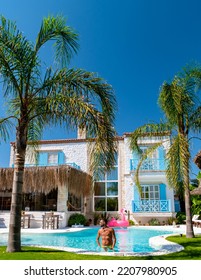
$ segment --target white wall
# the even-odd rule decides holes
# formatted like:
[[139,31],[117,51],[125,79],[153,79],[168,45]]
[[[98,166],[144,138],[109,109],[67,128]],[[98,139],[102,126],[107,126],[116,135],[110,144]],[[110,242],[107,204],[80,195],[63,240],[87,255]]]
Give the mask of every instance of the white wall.
[[[133,173],[130,172],[130,160],[132,157],[132,151],[131,151],[129,146],[130,142],[129,140],[129,136],[124,138],[123,145],[125,147],[121,147],[121,151],[125,150],[124,151],[124,161],[121,162],[124,163],[120,166],[121,172],[123,172],[124,176],[124,180],[121,180],[122,185],[121,186],[122,192],[121,190],[122,198],[122,204],[126,209],[131,211],[132,209],[132,201],[134,198],[134,190]],[[159,172],[151,172],[141,173],[140,177],[139,177],[141,184],[160,184],[162,183],[166,185],[166,198],[171,200],[172,208],[174,212],[174,194],[173,189],[168,187],[168,181],[167,183],[165,172],[157,171]],[[153,144],[159,142],[160,139],[156,137],[152,139],[148,138],[148,137],[138,142],[141,144]],[[163,145],[165,149],[168,149],[169,145],[169,137],[164,136],[166,137],[163,138],[164,143]]]
[[[50,144],[46,144],[38,145],[40,146],[36,149],[39,151],[63,151],[65,155],[65,163],[75,163],[80,166],[81,169],[86,172],[87,170],[87,144],[84,142],[76,143],[78,142],[74,143],[60,143]],[[25,163],[28,164],[34,163],[33,159],[34,158],[29,155],[34,152],[32,151],[34,150],[27,150],[26,160]]]

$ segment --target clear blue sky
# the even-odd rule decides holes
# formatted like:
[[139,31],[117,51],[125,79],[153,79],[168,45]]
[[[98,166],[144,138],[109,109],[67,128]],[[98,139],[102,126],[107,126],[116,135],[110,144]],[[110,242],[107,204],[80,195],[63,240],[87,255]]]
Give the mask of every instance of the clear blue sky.
[[[176,73],[187,64],[193,61],[201,63],[201,1],[197,0],[93,0],[8,0],[0,0],[0,14],[16,22],[18,26],[31,41],[35,40],[42,18],[48,15],[63,14],[67,19],[67,24],[74,28],[79,35],[80,49],[77,55],[71,62],[71,66],[84,68],[89,71],[97,72],[111,84],[115,91],[118,104],[118,111],[116,117],[116,129],[119,135],[132,131],[139,126],[150,121],[158,121],[162,116],[157,103],[160,87],[164,80],[171,80]],[[51,128],[45,131],[43,139],[68,138],[70,134],[64,130]],[[9,144],[0,143],[0,166],[9,166]],[[43,58],[47,64],[50,60],[52,55],[48,46],[44,51]],[[198,152],[201,142],[197,141],[194,146],[194,153]],[[11,141],[15,140],[14,135],[11,135]],[[3,111],[0,107],[0,117]]]

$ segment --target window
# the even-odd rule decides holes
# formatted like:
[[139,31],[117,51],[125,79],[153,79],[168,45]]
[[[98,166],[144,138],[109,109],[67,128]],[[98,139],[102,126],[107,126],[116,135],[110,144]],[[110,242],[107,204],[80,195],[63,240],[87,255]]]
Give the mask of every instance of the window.
[[[150,155],[148,156],[146,160],[144,160],[144,162],[142,164],[141,169],[144,170],[154,170],[158,169],[157,166],[157,151],[155,151]],[[142,153],[142,154],[146,153],[146,152],[149,147],[141,147]]]
[[105,172],[105,173],[101,172],[101,168],[100,167],[96,175],[98,179],[95,184],[94,195],[94,211],[118,211],[118,167],[116,164],[113,169],[109,172]]
[[53,165],[58,164],[58,152],[48,152],[48,165]]
[[142,186],[142,190],[141,199],[144,200],[158,200],[160,199],[159,190],[159,185],[144,185]]
[[41,166],[53,166],[63,164],[65,164],[65,153],[64,155],[63,151],[44,151],[46,152],[41,151],[39,152],[38,153],[38,165]]
[[69,192],[68,195],[68,200],[67,204],[68,208],[68,211],[74,211],[74,212],[78,211],[82,211],[82,200],[80,195],[78,196],[75,195]]
[[[157,151],[155,151],[157,150],[153,151],[153,153],[148,156],[148,158],[152,158],[153,159],[157,158]],[[143,154],[151,147],[147,147],[143,146],[139,148],[142,150],[142,154]]]

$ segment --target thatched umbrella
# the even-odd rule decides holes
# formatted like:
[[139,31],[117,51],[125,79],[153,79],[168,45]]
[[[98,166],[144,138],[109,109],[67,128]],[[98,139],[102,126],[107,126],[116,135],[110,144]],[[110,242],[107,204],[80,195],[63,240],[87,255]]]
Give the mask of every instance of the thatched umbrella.
[[[82,171],[66,165],[59,165],[61,166],[41,167],[26,167],[24,171],[24,176],[23,193],[38,192],[47,194],[52,190],[60,187],[65,185],[68,186],[68,190],[75,195],[79,195],[84,194],[86,195],[90,193],[92,185],[92,179],[90,175]],[[13,178],[14,172],[14,168],[0,168],[0,191],[11,190],[12,188]]]
[[199,178],[198,183],[199,181],[198,187],[197,187],[189,193],[192,195],[201,195],[201,181]]
[[199,151],[197,155],[196,155],[194,159],[194,163],[198,166],[199,169],[201,169],[201,151]]
[[[194,163],[198,166],[199,169],[201,169],[201,151],[199,151],[195,157],[194,159]],[[196,188],[189,193],[192,195],[201,195],[201,182],[199,179],[199,184],[197,188]]]
[[196,188],[189,193],[192,195],[201,195],[201,186],[200,186]]

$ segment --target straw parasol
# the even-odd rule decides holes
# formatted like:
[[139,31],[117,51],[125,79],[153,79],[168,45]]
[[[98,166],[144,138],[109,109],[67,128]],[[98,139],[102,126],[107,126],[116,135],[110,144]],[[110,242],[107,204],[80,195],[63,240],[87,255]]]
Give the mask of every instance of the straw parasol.
[[201,169],[201,151],[199,151],[197,155],[196,155],[194,159],[194,163],[198,166],[199,169]]
[[[26,167],[24,170],[24,174],[23,193],[38,192],[47,194],[52,190],[58,188],[62,186],[67,186],[69,191],[76,195],[86,194],[85,195],[89,194],[92,188],[92,177],[88,174],[82,171],[67,165],[59,165],[61,166],[39,167]],[[0,191],[5,190],[12,190],[13,177],[14,173],[14,168],[0,168]]]
[[189,193],[192,195],[201,195],[201,186],[200,186],[196,188]]
[[199,180],[199,184],[198,187],[197,187],[190,192],[191,195],[201,195],[201,181],[199,178],[198,182]]
[[[199,169],[201,169],[201,151],[199,151],[195,157],[194,159],[194,163],[198,166]],[[198,187],[191,191],[190,194],[193,195],[201,195],[201,181],[199,178],[199,183]]]

